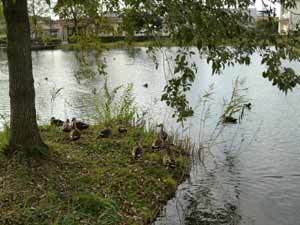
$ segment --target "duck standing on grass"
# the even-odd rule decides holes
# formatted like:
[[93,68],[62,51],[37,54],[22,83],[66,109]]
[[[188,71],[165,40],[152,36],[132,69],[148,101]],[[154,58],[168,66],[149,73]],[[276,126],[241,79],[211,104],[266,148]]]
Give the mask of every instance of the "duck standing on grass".
[[164,126],[165,125],[161,124],[157,126],[161,128],[161,129],[159,134],[162,141],[165,142],[167,141],[168,135],[164,130]]
[[76,119],[74,117],[72,120],[72,129],[70,135],[70,139],[71,141],[75,141],[79,140],[81,136],[81,131],[80,133],[79,129],[77,129]]
[[64,123],[62,127],[62,131],[64,132],[68,132],[66,133],[71,132],[72,128],[72,126],[69,119],[67,119]]
[[160,136],[160,134],[157,134],[157,136],[152,145],[152,149],[157,150],[161,150],[159,149],[163,148],[164,143],[163,142],[163,141]]
[[54,126],[60,127],[63,126],[64,123],[65,122],[59,119],[54,118],[56,117],[51,117],[50,122],[51,125]]
[[165,156],[163,158],[163,165],[167,166],[168,167],[173,169],[176,168],[176,161],[174,153],[168,145],[167,150]]
[[112,135],[112,131],[111,127],[106,127],[108,128],[105,128],[99,132],[98,137],[99,138],[108,138]]
[[140,140],[136,142],[136,146],[133,148],[132,152],[132,156],[133,156],[135,160],[137,160],[141,158],[143,154],[143,149],[141,144],[141,140]]
[[128,131],[129,130],[125,127],[119,127],[118,129],[119,133],[127,133]]
[[89,128],[89,124],[85,123],[81,121],[77,121],[77,119],[76,118],[72,118],[72,123],[76,123],[76,125],[77,129],[82,130],[88,129]]

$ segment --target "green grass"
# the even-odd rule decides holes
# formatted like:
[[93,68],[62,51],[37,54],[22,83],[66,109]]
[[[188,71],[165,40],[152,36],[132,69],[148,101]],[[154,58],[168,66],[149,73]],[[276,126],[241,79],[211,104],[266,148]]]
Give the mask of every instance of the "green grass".
[[[41,129],[43,137],[50,147],[50,153],[47,159],[38,161],[33,160],[21,163],[14,159],[7,159],[0,152],[0,224],[50,225],[75,225],[79,224],[104,225],[130,224],[131,225],[148,224],[153,221],[161,209],[174,194],[178,185],[184,180],[187,174],[189,165],[188,157],[184,156],[181,149],[175,147],[171,148],[176,157],[177,166],[174,170],[163,165],[162,159],[166,152],[153,152],[150,146],[155,134],[130,127],[128,134],[119,134],[114,127],[114,134],[110,139],[97,140],[96,135],[101,126],[94,126],[82,133],[82,137],[78,142],[72,143],[68,140],[68,136],[55,128],[46,126]],[[131,153],[137,134],[141,134],[143,141],[144,155],[142,159],[137,161],[132,159]]]

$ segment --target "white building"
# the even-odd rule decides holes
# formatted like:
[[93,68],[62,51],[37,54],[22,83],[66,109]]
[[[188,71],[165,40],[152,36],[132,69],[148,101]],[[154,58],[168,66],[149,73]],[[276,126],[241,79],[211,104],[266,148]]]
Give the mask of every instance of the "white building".
[[300,28],[300,1],[298,0],[295,1],[296,5],[296,8],[290,9],[284,9],[284,7],[280,6],[279,13],[279,25],[278,29],[279,33],[283,34],[287,34],[290,31],[296,30],[299,25]]

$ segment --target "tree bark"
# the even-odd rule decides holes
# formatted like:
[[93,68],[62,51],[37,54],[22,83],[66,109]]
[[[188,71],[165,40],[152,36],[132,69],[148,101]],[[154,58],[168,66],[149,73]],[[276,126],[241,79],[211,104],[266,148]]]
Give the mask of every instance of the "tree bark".
[[8,152],[13,153],[42,148],[47,150],[47,147],[42,140],[39,131],[36,118],[35,97],[34,82],[32,70],[31,44],[30,37],[30,29],[27,5],[27,0],[2,0],[3,4],[3,9],[6,21],[7,29],[8,48],[7,49],[9,72],[9,84],[10,106],[10,130]]

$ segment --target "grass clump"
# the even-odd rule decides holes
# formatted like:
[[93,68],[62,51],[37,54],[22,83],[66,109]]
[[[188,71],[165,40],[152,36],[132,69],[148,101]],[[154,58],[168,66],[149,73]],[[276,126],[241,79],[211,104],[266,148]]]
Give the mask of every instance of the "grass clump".
[[0,150],[4,150],[7,147],[9,138],[9,126],[5,116],[0,114],[0,118],[3,122],[3,127],[4,127],[2,131],[0,131]]
[[133,85],[129,83],[127,87],[119,86],[112,89],[108,87],[108,79],[105,75],[103,91],[99,95],[95,96],[94,102],[95,110],[96,114],[94,119],[100,123],[106,126],[119,123],[128,125],[132,123],[137,113],[137,109],[134,103],[134,98],[132,94]]

